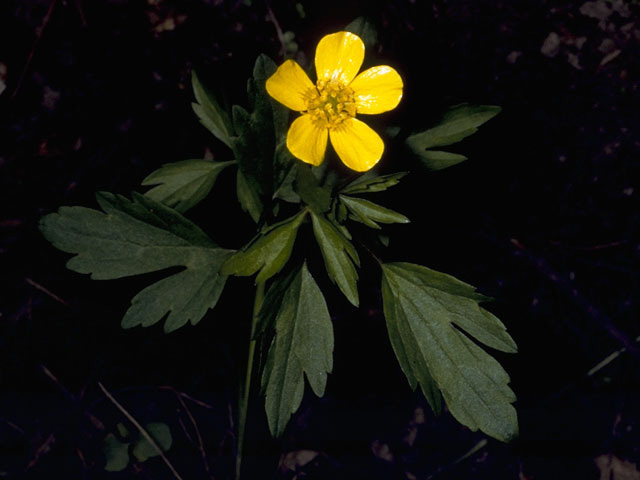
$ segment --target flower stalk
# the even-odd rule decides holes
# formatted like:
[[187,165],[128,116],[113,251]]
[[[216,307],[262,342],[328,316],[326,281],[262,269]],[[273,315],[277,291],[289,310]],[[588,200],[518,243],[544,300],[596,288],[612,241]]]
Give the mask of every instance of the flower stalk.
[[253,377],[253,369],[256,341],[254,337],[257,323],[264,298],[264,282],[256,284],[256,291],[254,299],[254,305],[250,333],[250,338],[248,350],[246,372],[243,386],[241,384],[238,417],[237,448],[236,462],[235,479],[239,480],[241,475],[245,431],[252,379]]

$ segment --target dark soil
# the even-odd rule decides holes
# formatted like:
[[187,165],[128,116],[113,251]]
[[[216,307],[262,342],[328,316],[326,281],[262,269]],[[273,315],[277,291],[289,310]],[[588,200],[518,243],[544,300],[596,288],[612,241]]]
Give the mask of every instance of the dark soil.
[[[447,106],[461,102],[501,105],[504,111],[457,148],[471,159],[446,171],[426,173],[393,151],[384,158],[386,171],[414,170],[388,199],[413,220],[409,227],[392,227],[388,259],[417,262],[455,275],[496,299],[490,307],[504,322],[521,349],[517,355],[496,355],[512,377],[521,434],[512,444],[502,444],[462,427],[447,413],[436,419],[422,396],[410,391],[387,340],[376,277],[362,274],[362,306],[358,311],[339,299],[330,304],[336,332],[335,367],[323,400],[308,393],[282,440],[268,437],[261,398],[254,399],[249,419],[246,478],[373,479],[639,479],[640,452],[640,323],[640,219],[637,181],[640,171],[640,5],[630,0],[566,1],[519,1],[492,0],[272,2],[271,11],[259,1],[2,0],[0,4],[0,188],[3,195],[0,228],[0,479],[175,478],[160,458],[133,464],[118,474],[104,471],[103,438],[120,423],[136,430],[98,387],[100,381],[141,423],[162,422],[170,426],[174,444],[166,455],[184,479],[230,479],[233,466],[232,408],[236,405],[236,386],[244,365],[250,305],[246,280],[231,280],[220,304],[198,324],[165,336],[159,326],[125,331],[118,324],[132,297],[155,276],[100,282],[64,269],[68,256],[52,248],[37,231],[38,219],[62,205],[96,206],[93,193],[100,190],[127,194],[161,164],[191,158],[230,159],[230,152],[201,126],[191,110],[190,71],[196,68],[205,83],[228,104],[247,104],[245,85],[258,53],[283,61],[276,27],[295,33],[299,60],[309,62],[318,39],[366,13],[378,28],[378,47],[367,54],[367,62],[392,64],[405,79],[402,105],[380,121],[411,130],[430,127]],[[250,234],[252,223],[225,195],[234,177],[223,173],[217,191],[188,214],[223,245],[236,249]],[[604,367],[589,373],[600,362],[621,348],[626,350]]]

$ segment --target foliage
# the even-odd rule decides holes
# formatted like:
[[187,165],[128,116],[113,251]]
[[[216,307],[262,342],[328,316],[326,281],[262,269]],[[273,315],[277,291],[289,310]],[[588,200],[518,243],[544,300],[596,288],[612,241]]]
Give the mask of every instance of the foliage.
[[314,235],[320,247],[328,274],[332,281],[337,284],[340,289],[351,303],[357,307],[359,303],[357,284],[358,277],[355,266],[359,266],[360,262],[358,254],[356,250],[350,241],[327,217],[313,213],[312,216]]
[[265,81],[276,69],[275,63],[265,55],[261,55],[256,61],[253,72],[253,77],[248,82],[248,95],[252,110],[251,114],[241,106],[234,105],[232,111],[233,123],[236,135],[231,138],[231,146],[238,165],[238,199],[244,210],[250,214],[254,221],[258,222],[263,212],[265,204],[269,204],[275,192],[280,188],[293,164],[293,160],[283,142],[288,120],[288,111],[281,105],[271,99],[265,89]]
[[[372,170],[355,178],[328,169],[327,162],[317,168],[295,161],[285,144],[289,111],[269,97],[264,84],[276,70],[275,62],[263,55],[257,59],[248,86],[249,110],[234,104],[229,115],[193,74],[194,110],[203,125],[230,150],[234,160],[222,162],[194,159],[164,165],[144,179],[142,185],[153,187],[144,195],[134,193],[132,199],[109,193],[98,193],[97,199],[102,211],[81,207],[65,207],[42,218],[40,227],[45,237],[57,248],[74,255],[66,265],[73,271],[90,274],[93,279],[113,279],[179,267],[183,268],[137,293],[122,321],[122,327],[151,326],[166,317],[164,331],[170,332],[188,323],[195,325],[216,305],[229,275],[253,278],[257,286],[256,303],[250,350],[257,341],[270,346],[261,375],[268,424],[273,436],[282,435],[292,414],[296,412],[304,395],[305,377],[316,396],[323,396],[333,364],[333,326],[324,295],[314,279],[326,274],[353,306],[359,306],[358,273],[361,253],[369,254],[380,265],[385,322],[393,349],[411,387],[420,388],[436,414],[443,410],[442,399],[458,422],[500,440],[509,442],[519,431],[508,376],[500,364],[475,342],[500,351],[514,353],[517,347],[500,320],[479,305],[489,299],[477,293],[475,288],[446,274],[408,263],[384,263],[374,252],[362,224],[380,233],[380,242],[385,246],[389,238],[381,232],[384,225],[409,223],[408,217],[362,196],[381,193],[398,184],[407,172],[379,175]],[[209,194],[223,169],[236,165],[237,202],[256,224],[256,235],[238,251],[221,247],[183,215]],[[466,160],[463,155],[435,149],[464,140],[500,111],[499,107],[464,105],[453,106],[435,127],[410,135],[404,142],[429,170],[439,170]],[[142,462],[154,454],[147,443],[131,445],[110,434],[105,439],[106,469],[117,470],[127,466],[130,453]],[[375,30],[367,20],[357,19],[347,28],[363,36],[369,46],[376,41]],[[171,433],[160,424],[147,426],[163,448],[170,448]],[[325,265],[315,272],[315,262],[306,262],[319,252]],[[252,363],[247,367],[250,386]]]
[[287,262],[291,254],[298,229],[305,216],[304,211],[271,227],[266,231],[260,234],[244,248],[228,259],[223,267],[222,272],[228,275],[249,276],[257,272],[256,283],[263,283],[281,270]]
[[220,267],[233,251],[219,247],[198,227],[176,211],[140,194],[133,193],[133,200],[101,191],[96,197],[104,212],[83,207],[62,207],[58,212],[43,217],[40,223],[41,232],[56,248],[75,255],[67,264],[68,268],[79,273],[88,273],[95,280],[113,279],[162,270],[172,267],[185,267],[181,271],[151,285],[135,296],[122,321],[123,328],[153,325],[168,314],[164,327],[166,332],[173,331],[189,322],[193,325],[200,321],[207,311],[214,307],[224,287],[226,276],[220,274]]
[[[103,440],[103,452],[106,460],[105,467],[105,471],[115,472],[125,470],[130,462],[131,455],[139,462],[144,462],[149,459],[160,455],[157,449],[140,433],[135,436],[131,435],[122,423],[118,423],[117,428],[118,434],[108,433]],[[157,422],[146,424],[145,429],[164,453],[170,449],[173,441],[170,429],[165,423]]]
[[218,162],[196,159],[166,164],[146,177],[142,182],[143,186],[156,185],[146,193],[147,197],[173,208],[182,214],[194,206],[207,196],[213,187],[218,176],[224,168],[235,163],[233,162]]
[[274,435],[279,436],[283,433],[291,415],[298,409],[304,393],[304,374],[316,396],[323,396],[327,381],[327,374],[331,372],[333,363],[333,329],[328,309],[323,295],[304,263],[285,292],[275,319],[275,336],[269,351],[262,378],[263,388],[266,399],[266,412],[270,430]]
[[452,415],[459,421],[473,430],[480,429],[489,435],[503,441],[511,440],[517,433],[517,420],[515,410],[510,405],[516,398],[507,385],[509,377],[499,364],[471,340],[465,333],[488,346],[505,352],[516,353],[516,346],[501,321],[477,304],[487,298],[476,293],[473,287],[445,274],[416,265],[404,263],[383,264],[382,286],[384,310],[390,339],[399,362],[413,389],[418,383],[436,414],[440,411],[440,391]]
[[201,83],[195,71],[192,74],[192,86],[196,102],[192,102],[192,108],[202,124],[217,138],[230,148],[232,147],[231,137],[233,136],[233,127],[228,115],[219,105],[215,99],[204,87]]
[[491,119],[501,111],[500,107],[496,106],[460,104],[450,108],[444,115],[439,124],[432,128],[412,135],[407,138],[406,143],[413,152],[421,159],[424,166],[430,170],[440,170],[457,164],[467,159],[464,155],[438,150],[432,150],[432,148],[452,145],[477,132],[479,126]]

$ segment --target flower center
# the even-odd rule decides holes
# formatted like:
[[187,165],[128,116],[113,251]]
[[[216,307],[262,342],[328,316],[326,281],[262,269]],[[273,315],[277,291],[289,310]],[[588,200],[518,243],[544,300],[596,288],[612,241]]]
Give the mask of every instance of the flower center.
[[348,86],[343,84],[337,80],[332,79],[328,81],[322,80],[317,81],[316,88],[310,91],[307,102],[307,112],[312,115],[314,121],[324,128],[333,128],[340,124],[347,119],[355,117],[356,113],[356,106],[354,99],[353,90]]

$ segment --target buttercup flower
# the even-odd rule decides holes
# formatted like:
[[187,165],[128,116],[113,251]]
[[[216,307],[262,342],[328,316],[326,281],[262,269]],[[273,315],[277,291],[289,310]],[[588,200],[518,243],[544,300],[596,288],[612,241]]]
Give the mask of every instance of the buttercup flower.
[[292,124],[287,134],[286,145],[294,156],[307,163],[318,166],[323,161],[328,139],[344,164],[355,171],[366,171],[372,168],[380,159],[384,150],[384,143],[378,134],[363,122],[356,118],[356,114],[377,114],[391,110],[397,106],[402,96],[403,83],[399,74],[390,66],[378,66],[367,69],[356,76],[363,62],[365,46],[359,36],[348,32],[340,32],[324,36],[317,46],[315,58],[317,80],[315,86],[302,68],[293,60],[286,60],[266,82],[266,90],[276,100],[291,109],[303,113]]

